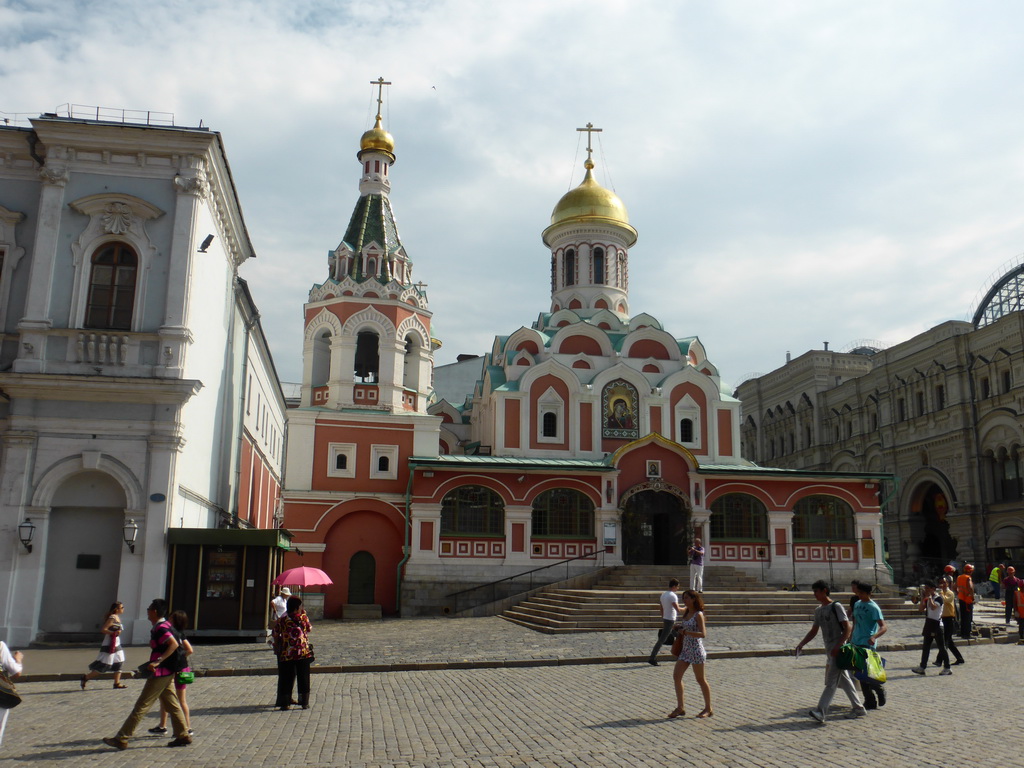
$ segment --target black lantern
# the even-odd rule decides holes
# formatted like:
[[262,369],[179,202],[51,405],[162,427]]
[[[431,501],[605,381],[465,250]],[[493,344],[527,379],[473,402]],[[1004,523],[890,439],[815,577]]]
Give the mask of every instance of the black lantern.
[[27,519],[18,525],[18,531],[20,540],[28,553],[32,553],[32,544],[31,544],[36,528],[35,524],[29,519]]
[[133,519],[128,519],[123,528],[123,538],[131,553],[135,553],[135,542],[137,538],[139,527]]

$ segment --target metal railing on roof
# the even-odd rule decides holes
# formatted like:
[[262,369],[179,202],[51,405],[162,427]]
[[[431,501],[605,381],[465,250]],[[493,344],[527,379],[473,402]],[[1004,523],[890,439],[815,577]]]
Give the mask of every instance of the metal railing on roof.
[[94,120],[99,121],[151,125],[175,126],[175,113],[162,112],[147,110],[135,110],[98,106],[82,105],[66,103],[56,108],[52,114],[59,117]]
[[[54,117],[138,125],[161,126],[176,126],[174,113],[145,110],[132,110],[119,108],[65,103],[57,107],[52,111],[42,113],[41,117]],[[4,125],[29,126],[32,118],[36,117],[38,113],[9,113],[0,111],[0,120]]]

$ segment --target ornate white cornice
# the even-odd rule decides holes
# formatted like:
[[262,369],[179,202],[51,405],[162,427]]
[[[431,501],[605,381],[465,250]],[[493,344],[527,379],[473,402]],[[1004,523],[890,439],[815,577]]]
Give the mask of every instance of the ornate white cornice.
[[70,176],[70,172],[68,164],[63,162],[51,162],[48,160],[45,165],[39,169],[39,177],[43,183],[57,186],[64,187],[69,180]]
[[187,194],[196,196],[197,198],[204,199],[208,197],[210,193],[210,187],[205,173],[200,170],[196,170],[188,175],[183,175],[179,174],[174,177],[174,183],[179,194]]

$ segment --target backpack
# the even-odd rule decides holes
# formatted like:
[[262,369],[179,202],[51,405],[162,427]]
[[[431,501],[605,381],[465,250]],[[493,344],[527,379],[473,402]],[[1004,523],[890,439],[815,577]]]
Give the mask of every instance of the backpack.
[[177,642],[177,648],[175,652],[162,663],[158,666],[173,673],[179,672],[188,667],[188,658],[185,648],[183,636],[167,621],[168,630]]

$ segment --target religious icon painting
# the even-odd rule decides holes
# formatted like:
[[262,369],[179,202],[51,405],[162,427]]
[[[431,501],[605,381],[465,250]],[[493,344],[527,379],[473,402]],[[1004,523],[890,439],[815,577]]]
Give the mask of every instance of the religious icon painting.
[[639,437],[637,410],[639,400],[635,387],[625,381],[620,379],[607,384],[602,393],[602,436],[606,438],[616,438],[635,439]]

